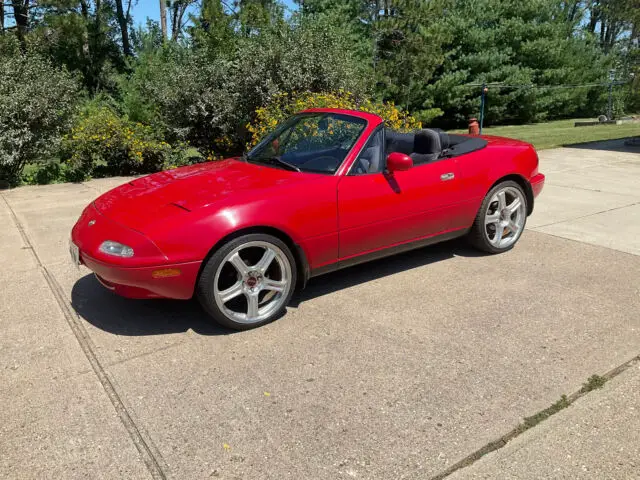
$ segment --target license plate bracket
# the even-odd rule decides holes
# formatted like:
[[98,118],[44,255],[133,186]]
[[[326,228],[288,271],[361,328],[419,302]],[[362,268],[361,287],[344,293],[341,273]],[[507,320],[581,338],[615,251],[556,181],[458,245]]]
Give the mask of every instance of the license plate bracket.
[[80,258],[79,247],[73,243],[74,242],[70,240],[69,245],[69,250],[73,264],[77,267],[79,267],[80,263]]

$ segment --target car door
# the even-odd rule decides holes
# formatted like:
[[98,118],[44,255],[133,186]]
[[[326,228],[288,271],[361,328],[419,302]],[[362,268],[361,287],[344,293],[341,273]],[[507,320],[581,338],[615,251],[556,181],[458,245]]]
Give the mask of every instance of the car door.
[[339,255],[341,260],[445,232],[453,226],[458,194],[458,169],[455,159],[443,159],[415,166],[406,171],[385,172],[384,128],[374,132],[347,175],[343,176],[338,185],[338,209]]

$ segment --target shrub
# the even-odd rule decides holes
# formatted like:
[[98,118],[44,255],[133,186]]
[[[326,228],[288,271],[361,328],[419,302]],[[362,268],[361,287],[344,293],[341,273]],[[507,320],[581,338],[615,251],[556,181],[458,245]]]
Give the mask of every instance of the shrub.
[[170,142],[187,142],[203,151],[213,150],[216,146],[213,140],[225,137],[229,138],[236,130],[238,110],[237,98],[229,93],[225,77],[226,63],[216,60],[210,61],[202,51],[190,51],[178,45],[169,45],[157,51],[143,52],[132,76],[121,83],[121,93],[124,103],[125,111],[133,120],[151,124],[164,133]]
[[251,135],[250,145],[254,145],[277,125],[293,114],[309,108],[338,108],[356,110],[377,114],[385,120],[387,126],[395,130],[406,131],[422,128],[420,121],[403,111],[392,103],[375,102],[367,98],[360,98],[352,93],[341,90],[335,93],[312,93],[308,92],[288,94],[281,94],[275,95],[267,106],[258,108],[255,113],[255,121],[246,126]]
[[164,169],[171,169],[209,161],[218,160],[222,158],[212,153],[205,156],[195,148],[190,146],[184,142],[180,142],[174,146],[164,165]]
[[129,175],[156,172],[162,170],[172,155],[172,147],[167,143],[160,140],[151,127],[135,122],[130,121],[125,117],[121,117],[108,107],[101,106],[96,108],[88,108],[78,119],[70,134],[65,136],[62,147],[62,159],[80,176]]
[[36,55],[18,55],[0,57],[0,183],[17,184],[25,164],[40,161],[57,148],[62,134],[69,126],[79,90],[76,82],[66,70],[56,68],[48,61]]
[[157,50],[145,50],[138,56],[133,74],[120,83],[120,92],[126,112],[132,120],[148,123],[162,129],[169,142],[185,141],[200,150],[226,156],[242,150],[249,136],[243,126],[252,121],[257,108],[267,103],[276,94],[298,90],[323,91],[335,91],[341,88],[357,92],[365,91],[369,77],[361,72],[358,62],[353,61],[350,44],[328,25],[311,22],[306,22],[296,26],[279,23],[262,30],[260,34],[241,37],[224,49],[213,50],[206,44],[196,48],[189,48],[176,44],[169,44]]
[[66,164],[53,161],[48,163],[34,165],[30,171],[25,170],[25,172],[22,176],[22,183],[30,185],[41,185],[64,182],[79,182],[84,180],[85,176],[81,171],[73,169]]
[[27,171],[27,168],[22,176],[22,182],[31,185],[39,185],[55,183],[61,180],[63,176],[61,163],[51,162],[40,165],[35,165],[31,171]]

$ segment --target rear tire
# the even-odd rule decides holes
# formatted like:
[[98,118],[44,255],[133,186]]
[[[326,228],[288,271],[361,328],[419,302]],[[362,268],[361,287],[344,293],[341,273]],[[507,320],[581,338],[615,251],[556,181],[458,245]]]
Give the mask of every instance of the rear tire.
[[525,193],[519,184],[511,180],[501,182],[490,190],[483,201],[475,219],[468,237],[470,244],[482,251],[493,254],[505,252],[513,248],[521,236],[526,224],[527,214],[527,202]]
[[226,327],[237,330],[245,330],[264,325],[278,318],[284,313],[294,291],[297,278],[297,271],[294,257],[287,245],[275,236],[258,233],[240,236],[224,244],[207,260],[197,284],[196,291],[197,298],[207,313],[218,323]]

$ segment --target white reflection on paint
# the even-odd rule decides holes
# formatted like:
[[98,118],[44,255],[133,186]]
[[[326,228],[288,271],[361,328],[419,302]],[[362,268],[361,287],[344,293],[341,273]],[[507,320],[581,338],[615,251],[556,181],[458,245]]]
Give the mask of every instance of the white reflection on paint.
[[226,209],[220,212],[223,217],[229,222],[232,227],[236,227],[239,223],[237,218],[235,214],[232,210]]

